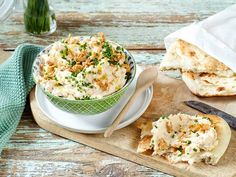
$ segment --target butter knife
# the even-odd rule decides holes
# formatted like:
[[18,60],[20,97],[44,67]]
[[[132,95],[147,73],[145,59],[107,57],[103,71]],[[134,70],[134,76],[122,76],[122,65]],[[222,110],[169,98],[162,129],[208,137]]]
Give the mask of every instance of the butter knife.
[[184,101],[184,103],[188,106],[197,110],[206,114],[213,114],[218,116],[222,118],[228,123],[231,128],[236,129],[236,117],[233,116],[225,112],[213,107],[202,102],[196,101],[190,100],[192,101]]

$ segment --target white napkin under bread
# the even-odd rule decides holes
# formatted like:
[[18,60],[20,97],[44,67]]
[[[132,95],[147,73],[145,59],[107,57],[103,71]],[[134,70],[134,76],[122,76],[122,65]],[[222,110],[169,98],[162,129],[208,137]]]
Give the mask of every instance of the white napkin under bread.
[[208,18],[198,23],[194,23],[175,32],[169,35],[165,39],[165,44],[167,52],[160,66],[161,70],[167,70],[178,69],[182,71],[182,78],[191,91],[195,94],[201,96],[223,96],[236,95],[236,22],[236,5],[233,5],[219,13]]

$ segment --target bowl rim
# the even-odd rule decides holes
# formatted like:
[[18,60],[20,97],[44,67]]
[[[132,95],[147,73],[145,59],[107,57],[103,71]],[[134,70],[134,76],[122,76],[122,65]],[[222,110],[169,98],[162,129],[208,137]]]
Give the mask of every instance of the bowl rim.
[[[107,40],[108,42],[116,45],[122,47],[127,54],[131,59],[133,63],[133,77],[130,78],[120,90],[119,88],[119,90],[104,96],[100,98],[96,98],[85,100],[72,100],[65,98],[57,96],[54,95],[49,92],[45,91],[40,84],[37,84],[33,70],[34,66],[36,65],[37,59],[43,52],[44,51],[51,47],[52,45],[60,40],[57,41],[47,46],[40,51],[37,55],[33,63],[32,67],[32,71],[33,79],[35,83],[46,95],[51,97],[55,99],[60,99],[61,101],[65,101],[75,103],[84,102],[82,103],[88,102],[86,103],[91,102],[105,100],[110,98],[115,95],[117,95],[122,92],[126,90],[130,85],[134,79],[136,75],[137,65],[136,67],[136,62],[132,54],[125,48],[121,45],[117,43],[110,40]],[[91,37],[89,36],[75,36],[77,37],[81,37],[85,38],[86,37]]]

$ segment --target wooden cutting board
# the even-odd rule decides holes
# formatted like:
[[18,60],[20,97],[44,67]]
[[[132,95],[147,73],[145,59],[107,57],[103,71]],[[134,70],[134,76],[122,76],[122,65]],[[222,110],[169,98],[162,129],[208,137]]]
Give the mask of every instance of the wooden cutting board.
[[[102,151],[109,153],[145,166],[153,168],[163,172],[178,176],[225,176],[236,176],[236,131],[232,130],[232,137],[227,151],[216,166],[207,165],[200,163],[191,166],[184,163],[175,164],[171,164],[159,157],[154,157],[136,153],[136,149],[138,144],[140,134],[139,130],[135,127],[134,123],[126,127],[115,132],[111,138],[104,138],[103,134],[91,135],[76,133],[59,127],[45,116],[40,110],[35,99],[35,91],[33,90],[30,95],[30,101],[32,112],[36,121],[40,127],[53,133],[61,136],[81,143]],[[166,115],[181,112],[193,114],[198,113],[198,112],[182,104],[184,100],[199,100],[207,103],[236,116],[236,97],[225,97],[203,98],[199,98],[190,93],[190,92],[182,81],[168,77],[160,73],[157,79],[157,83],[154,86],[154,93],[152,102],[144,114],[140,117],[139,122],[142,118],[146,120],[151,119],[155,120],[161,115]]]

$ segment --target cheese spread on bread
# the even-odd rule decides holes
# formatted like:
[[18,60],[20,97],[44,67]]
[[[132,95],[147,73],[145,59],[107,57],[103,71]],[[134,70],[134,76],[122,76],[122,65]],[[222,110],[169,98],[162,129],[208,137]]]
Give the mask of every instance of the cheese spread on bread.
[[176,114],[178,115],[163,116],[157,121],[153,123],[153,127],[151,131],[153,136],[151,140],[151,144],[154,150],[153,155],[157,155],[156,154],[165,156],[169,161],[174,163],[182,161],[186,161],[192,164],[192,163],[201,161],[204,157],[215,158],[208,152],[215,148],[218,143],[217,138],[217,134],[213,124],[211,122],[207,117],[197,116],[192,116],[184,114]]
[[149,126],[150,122],[143,123],[137,126],[141,129],[141,139],[137,150],[139,154],[140,153],[151,150],[153,156],[158,155],[165,158],[172,163],[182,162],[186,162],[190,164],[203,161],[208,164],[216,164],[225,151],[228,145],[230,138],[231,133],[229,127],[226,122],[222,119],[216,116],[210,115],[194,115],[194,116],[181,113],[178,114],[166,116],[162,116],[156,121],[152,123],[152,127]]

